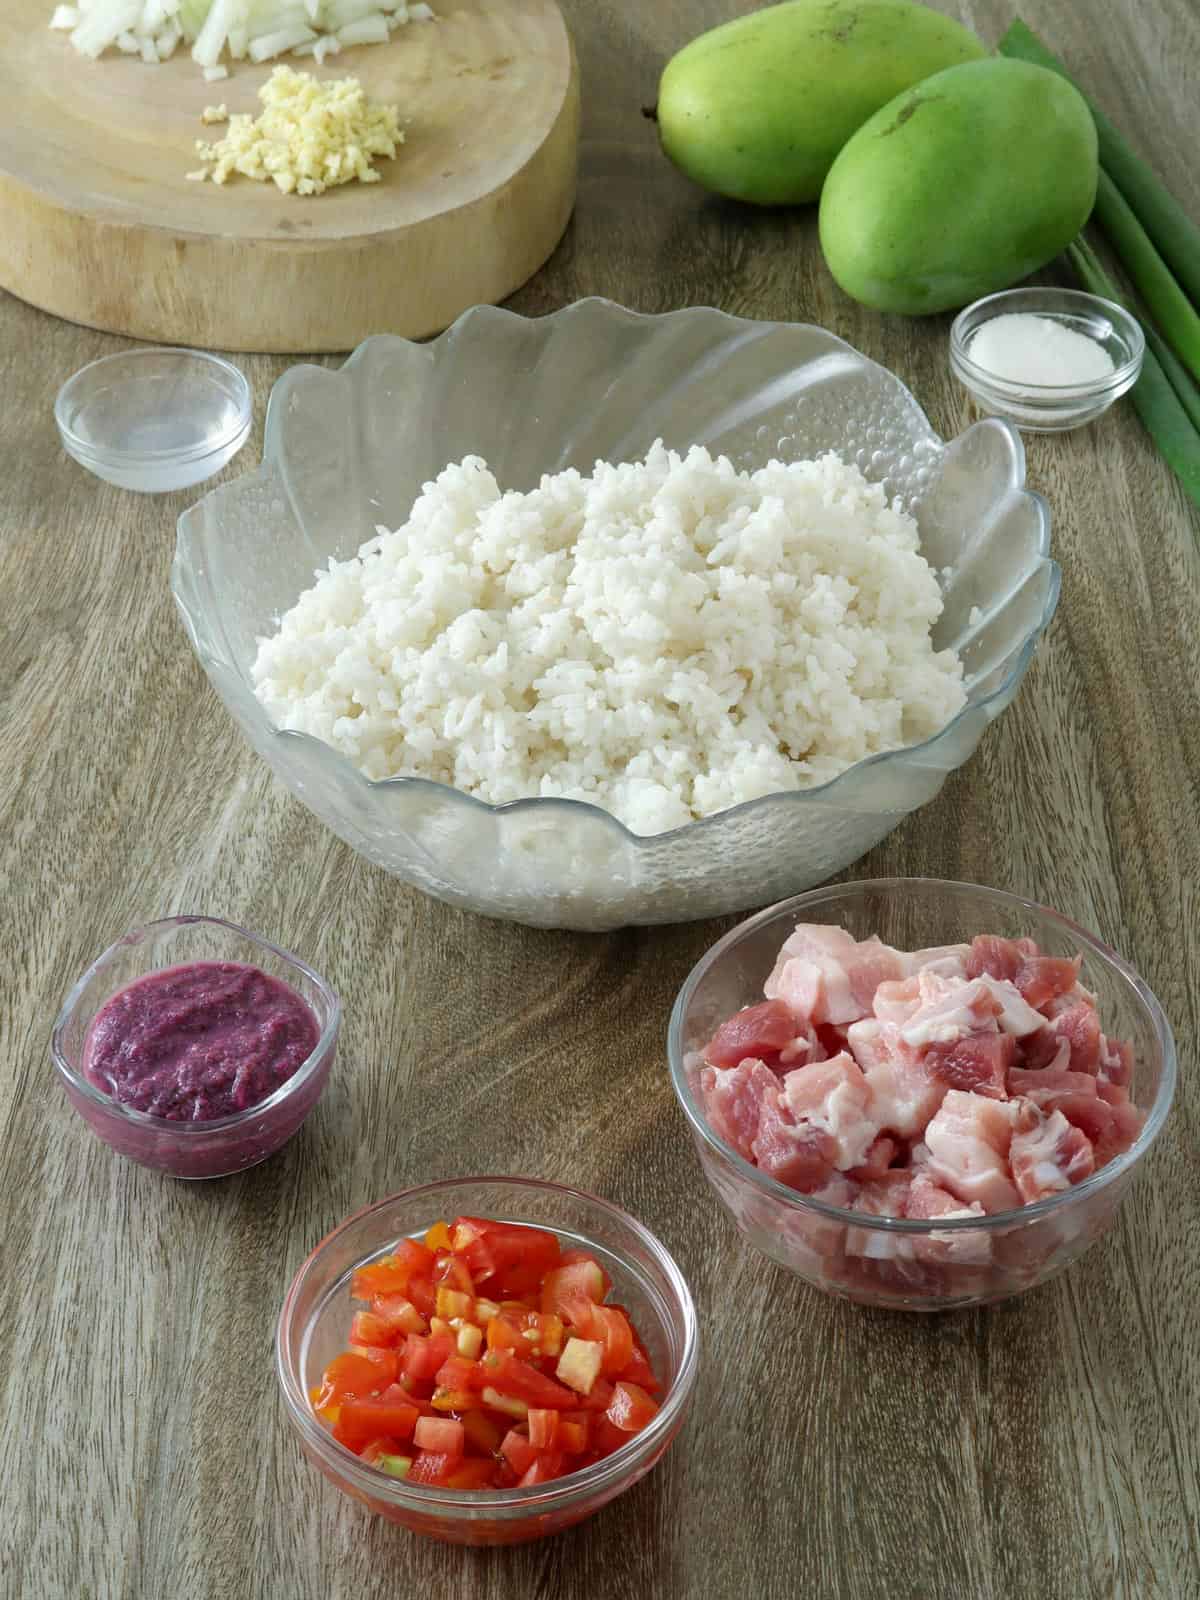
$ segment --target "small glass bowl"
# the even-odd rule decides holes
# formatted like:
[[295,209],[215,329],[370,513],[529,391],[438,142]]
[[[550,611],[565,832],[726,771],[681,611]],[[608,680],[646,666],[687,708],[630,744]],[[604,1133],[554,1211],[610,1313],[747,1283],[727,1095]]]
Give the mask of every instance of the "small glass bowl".
[[[479,1177],[443,1181],[408,1190],[356,1213],[318,1245],[300,1269],[284,1301],[276,1334],[276,1365],[288,1418],[307,1457],[335,1486],[386,1519],[444,1542],[473,1545],[511,1544],[545,1537],[586,1519],[645,1475],[662,1458],[684,1421],[698,1370],[698,1331],[694,1305],[685,1280],[665,1247],[635,1219],[605,1200],[553,1183],[521,1178]],[[351,1310],[349,1287],[353,1270],[391,1249],[400,1237],[420,1235],[436,1221],[464,1214],[535,1225],[554,1231],[568,1248],[587,1248],[613,1279],[613,1299],[627,1309],[664,1386],[659,1413],[627,1445],[597,1464],[535,1487],[469,1491],[408,1484],[373,1468],[337,1442],[313,1412],[308,1396],[328,1362],[346,1346]]]
[[[1045,286],[1033,286],[990,295],[969,305],[956,317],[950,332],[950,366],[953,373],[988,412],[1009,420],[1028,432],[1060,432],[1094,421],[1137,382],[1146,348],[1143,332],[1137,320],[1119,304],[1078,290]],[[1047,317],[1102,344],[1114,363],[1113,373],[1082,384],[1045,385],[1016,383],[999,377],[973,361],[968,353],[972,337],[986,321],[1008,314],[1026,314]]]
[[55,402],[55,417],[65,449],[82,467],[117,487],[144,493],[172,492],[199,484],[219,472],[245,444],[253,420],[250,384],[239,369],[220,357],[184,348],[145,347],[107,356],[84,367],[64,384]]
[[[1135,1170],[1160,1132],[1170,1108],[1177,1074],[1173,1033],[1155,996],[1130,967],[1102,941],[1052,910],[1004,891],[939,880],[882,878],[826,887],[784,901],[735,927],[700,960],[679,992],[669,1026],[668,1049],[672,1080],[710,1186],[750,1244],[818,1289],[861,1303],[900,1310],[937,1311],[1002,1300],[1032,1288],[1066,1267],[1110,1229]],[[699,1054],[724,1017],[762,998],[762,988],[785,938],[800,920],[844,926],[859,941],[874,934],[900,949],[916,949],[969,941],[978,933],[1033,938],[1048,955],[1083,956],[1081,980],[1093,992],[1105,1034],[1131,1042],[1136,1060],[1129,1095],[1146,1119],[1133,1144],[1083,1182],[1048,1199],[979,1220],[943,1219],[934,1222],[871,1216],[823,1203],[774,1180],[740,1157],[709,1125],[699,1093]]]
[[[341,1018],[341,1002],[326,981],[295,956],[225,920],[201,916],[179,916],[156,921],[128,932],[95,960],[71,988],[52,1031],[51,1054],[71,1104],[96,1135],[126,1158],[184,1179],[223,1177],[260,1163],[280,1148],[298,1129],[322,1094],[334,1059]],[[116,991],[151,972],[184,963],[215,960],[249,963],[292,987],[314,1011],[321,1032],[316,1046],[300,1068],[271,1095],[247,1110],[207,1121],[178,1122],[156,1117],[116,1101],[84,1077],[82,1059],[88,1032],[98,1011]]]

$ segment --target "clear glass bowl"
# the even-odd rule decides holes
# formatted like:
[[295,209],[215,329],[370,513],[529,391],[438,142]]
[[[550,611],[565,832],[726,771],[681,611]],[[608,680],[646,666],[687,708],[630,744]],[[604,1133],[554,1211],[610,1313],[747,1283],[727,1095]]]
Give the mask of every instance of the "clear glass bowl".
[[[420,345],[385,336],[366,341],[339,372],[301,364],[284,375],[271,395],[262,468],[214,491],[181,518],[172,587],[190,637],[209,677],[255,748],[303,802],[367,859],[438,897],[480,912],[533,925],[589,929],[694,919],[758,905],[826,879],[866,852],[910,812],[932,799],[1014,695],[1058,599],[1059,573],[1049,556],[1049,518],[1043,501],[1025,488],[1020,436],[1003,421],[985,421],[945,446],[900,381],[821,328],[742,320],[705,308],[645,317],[593,298],[536,321],[493,308],[472,309],[436,341]],[[917,515],[926,557],[944,575],[945,607],[934,641],[958,649],[966,665],[969,703],[945,729],[926,743],[867,759],[822,787],[760,798],[668,833],[640,838],[593,804],[537,797],[494,808],[437,782],[405,777],[371,782],[322,741],[274,728],[253,692],[251,670],[259,642],[330,558],[351,558],[379,524],[402,524],[421,487],[449,461],[481,453],[505,487],[528,490],[544,473],[637,457],[658,437],[678,449],[699,441],[748,469],[837,449]]]
[[184,348],[147,347],[116,353],[85,366],[64,384],[56,399],[55,416],[64,448],[80,465],[115,486],[143,493],[172,492],[195,486],[217,474],[245,444],[252,423],[252,398],[248,381],[237,367],[216,355]]
[[[993,1302],[1028,1290],[1065,1268],[1110,1228],[1135,1171],[1161,1130],[1171,1104],[1177,1075],[1174,1037],[1157,999],[1132,969],[1098,938],[1051,910],[1004,891],[939,880],[882,878],[824,888],[769,908],[733,929],[693,968],[676,1001],[669,1028],[668,1051],[673,1087],[688,1121],[706,1178],[733,1221],[752,1245],[817,1288],[864,1304],[906,1310],[934,1311]],[[811,1199],[759,1172],[716,1135],[707,1121],[698,1090],[698,1053],[725,1017],[758,999],[784,939],[799,920],[840,924],[861,940],[874,933],[897,948],[914,949],[970,940],[978,933],[1034,938],[1047,954],[1083,957],[1081,981],[1094,992],[1105,1034],[1131,1041],[1136,1061],[1130,1096],[1146,1118],[1134,1145],[1077,1186],[1017,1211],[936,1223],[864,1216]]]
[[[544,1537],[586,1519],[642,1477],[661,1459],[684,1421],[697,1374],[698,1334],[695,1310],[687,1284],[666,1248],[639,1222],[609,1202],[573,1189],[532,1179],[481,1177],[442,1181],[406,1191],[356,1213],[318,1245],[301,1268],[286,1296],[276,1334],[276,1364],[288,1418],[306,1455],[334,1484],[376,1514],[422,1534],[455,1544],[508,1544]],[[658,1414],[631,1442],[600,1463],[533,1488],[463,1491],[405,1483],[375,1469],[338,1443],[314,1414],[308,1396],[329,1360],[346,1346],[351,1310],[349,1283],[355,1269],[392,1248],[399,1237],[423,1234],[435,1222],[466,1214],[554,1230],[567,1248],[588,1248],[612,1277],[614,1301],[627,1308],[663,1386]]]
[[[1064,432],[1095,420],[1136,383],[1144,359],[1145,341],[1141,326],[1129,312],[1114,302],[1077,290],[1047,286],[1035,286],[996,293],[970,304],[955,318],[950,335],[950,364],[952,372],[984,408],[1030,432]],[[971,359],[970,342],[982,325],[998,315],[1035,314],[1086,335],[1104,347],[1114,364],[1112,374],[1081,384],[1046,385],[1017,383],[1000,378]]]
[[[52,1031],[51,1055],[72,1106],[98,1137],[126,1158],[183,1179],[201,1179],[228,1175],[264,1161],[294,1135],[321,1096],[334,1060],[341,1018],[340,1001],[328,983],[297,957],[225,920],[198,916],[179,916],[156,921],[127,933],[90,964],[68,994]],[[250,964],[291,986],[312,1007],[321,1031],[316,1047],[299,1069],[271,1095],[246,1111],[202,1122],[176,1122],[157,1117],[118,1102],[91,1083],[82,1072],[82,1057],[91,1022],[110,997],[127,984],[162,968],[199,961],[230,961]]]

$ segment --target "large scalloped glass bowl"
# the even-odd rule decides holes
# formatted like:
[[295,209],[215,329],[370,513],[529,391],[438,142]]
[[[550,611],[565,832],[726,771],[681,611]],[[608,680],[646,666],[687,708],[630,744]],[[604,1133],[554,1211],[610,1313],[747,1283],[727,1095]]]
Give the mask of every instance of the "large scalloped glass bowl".
[[[300,364],[278,380],[268,409],[264,463],[258,470],[213,491],[181,518],[172,586],[191,640],[212,682],[255,748],[300,799],[367,859],[443,900],[527,924],[588,930],[707,917],[760,905],[818,884],[862,855],[912,811],[931,800],[1012,698],[1056,603],[1060,576],[1049,556],[1049,518],[1043,501],[1025,488],[1023,448],[1013,427],[989,418],[945,445],[899,380],[820,327],[749,321],[701,307],[653,317],[592,298],[535,321],[493,308],[473,308],[435,341],[419,345],[389,335],[368,339],[338,371]],[[399,526],[420,490],[446,463],[479,453],[505,488],[530,489],[544,473],[636,458],[659,436],[672,448],[700,442],[746,469],[835,449],[902,501],[918,520],[925,555],[943,575],[946,606],[934,642],[959,650],[967,671],[969,703],[935,739],[868,759],[819,788],[764,797],[665,834],[640,838],[595,805],[540,797],[495,808],[434,781],[402,777],[371,782],[322,741],[273,727],[252,691],[251,668],[258,643],[330,558],[350,558],[379,525]]]

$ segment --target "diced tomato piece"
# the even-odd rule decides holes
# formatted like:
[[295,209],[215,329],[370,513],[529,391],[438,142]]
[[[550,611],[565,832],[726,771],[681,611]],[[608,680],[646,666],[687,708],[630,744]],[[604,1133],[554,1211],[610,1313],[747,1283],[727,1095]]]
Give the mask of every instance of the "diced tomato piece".
[[459,1458],[453,1458],[443,1454],[431,1452],[419,1452],[415,1458],[406,1480],[407,1482],[430,1485],[446,1485],[453,1471],[463,1465]]
[[798,1030],[795,1018],[786,1003],[778,998],[747,1007],[731,1016],[720,1025],[704,1052],[704,1059],[714,1067],[723,1068],[737,1067],[746,1058],[761,1060],[770,1065],[797,1035]]
[[599,1460],[610,1455],[629,1442],[631,1435],[615,1426],[605,1414],[596,1417],[591,1429],[590,1440],[591,1450]]
[[380,1294],[373,1297],[371,1304],[373,1314],[395,1333],[397,1342],[404,1334],[426,1332],[425,1320],[415,1306],[402,1294]]
[[338,1422],[334,1429],[334,1438],[351,1449],[360,1449],[372,1441],[382,1439],[402,1440],[411,1437],[419,1415],[415,1406],[405,1403],[373,1398],[360,1399],[348,1398],[342,1403]]
[[614,1387],[607,1379],[600,1377],[596,1381],[587,1395],[576,1394],[572,1395],[572,1403],[576,1408],[588,1412],[605,1411],[611,1401]]
[[388,1382],[377,1365],[366,1357],[346,1352],[333,1358],[325,1369],[316,1407],[320,1411],[349,1397],[362,1397],[378,1393]]
[[527,1487],[550,1481],[562,1475],[563,1471],[563,1456],[556,1452],[549,1452],[544,1454],[540,1454],[520,1478],[518,1486]]
[[454,1457],[461,1456],[465,1451],[466,1435],[461,1422],[447,1418],[422,1417],[416,1421],[413,1435],[414,1443],[421,1449]]
[[515,1353],[527,1348],[527,1342],[522,1337],[522,1327],[512,1313],[506,1311],[502,1312],[488,1321],[486,1333],[487,1345],[490,1351],[510,1351]]
[[537,1409],[531,1408],[527,1417],[529,1441],[536,1450],[541,1451],[553,1448],[557,1439],[560,1417],[560,1413],[553,1409]]
[[472,1217],[459,1217],[451,1227],[453,1248],[465,1259],[476,1282],[485,1286],[490,1295],[529,1293],[537,1287],[543,1274],[558,1263],[560,1252],[557,1237],[548,1231],[532,1227],[494,1222]]
[[434,1262],[433,1280],[435,1287],[442,1286],[473,1297],[475,1288],[474,1280],[466,1262],[462,1257],[450,1251],[439,1251]]
[[434,1376],[435,1386],[439,1389],[470,1390],[479,1386],[477,1382],[480,1376],[479,1364],[465,1359],[453,1353],[439,1368]]
[[518,1396],[505,1394],[486,1386],[482,1391],[482,1399],[484,1404],[493,1410],[522,1422],[527,1418],[529,1404]]
[[387,1346],[393,1344],[400,1336],[399,1331],[391,1326],[381,1317],[370,1311],[358,1311],[352,1318],[350,1330],[350,1343],[365,1346]]
[[443,1482],[445,1487],[466,1491],[472,1491],[492,1487],[496,1484],[497,1470],[494,1460],[475,1457],[465,1457],[455,1462],[448,1468]]
[[629,1321],[620,1309],[603,1305],[592,1306],[591,1318],[585,1334],[588,1339],[600,1342],[605,1346],[601,1369],[604,1375],[611,1377],[623,1371],[633,1357],[633,1334]]
[[599,1264],[591,1257],[585,1255],[556,1269],[546,1275],[541,1288],[541,1309],[543,1313],[557,1315],[565,1322],[575,1325],[588,1319],[590,1306],[601,1303],[607,1292],[607,1280]]
[[400,1442],[392,1439],[379,1439],[366,1446],[360,1454],[363,1461],[394,1477],[405,1477],[412,1464],[411,1456],[404,1455],[401,1449]]
[[353,1276],[351,1291],[354,1298],[369,1301],[377,1294],[404,1293],[413,1275],[428,1274],[432,1268],[434,1255],[415,1240],[405,1239],[399,1242],[392,1253],[356,1270]]
[[549,1357],[554,1357],[561,1353],[564,1340],[564,1326],[561,1318],[556,1315],[531,1310],[524,1313],[524,1331],[535,1333],[537,1338],[526,1343],[531,1343],[536,1353]]
[[474,1409],[463,1412],[461,1419],[469,1446],[480,1453],[492,1457],[499,1449],[503,1435],[500,1425],[483,1409]]
[[558,1448],[565,1454],[570,1455],[581,1454],[587,1449],[589,1441],[589,1419],[585,1416],[567,1417],[560,1415],[556,1443]]
[[359,1350],[376,1368],[379,1374],[381,1384],[393,1384],[399,1374],[400,1364],[398,1352],[391,1348],[376,1346],[360,1346]]
[[436,1314],[436,1290],[431,1277],[416,1275],[409,1280],[406,1291],[409,1299],[420,1315],[427,1319]]
[[559,1409],[572,1407],[576,1402],[571,1392],[526,1362],[506,1351],[488,1353],[479,1364],[483,1383],[501,1393],[518,1397],[531,1406]]
[[625,1381],[635,1383],[652,1394],[656,1393],[662,1388],[651,1367],[644,1351],[637,1345],[635,1340],[634,1354],[618,1377]]
[[433,1381],[442,1365],[455,1354],[455,1340],[451,1334],[438,1333],[427,1335],[412,1334],[406,1337],[402,1358],[402,1370],[405,1378],[412,1384],[429,1383]]
[[640,1432],[652,1419],[659,1409],[658,1404],[639,1385],[619,1380],[614,1387],[614,1394],[605,1414],[613,1426],[626,1433]]
[[527,1436],[513,1429],[506,1434],[500,1446],[500,1453],[518,1477],[528,1470],[537,1457],[538,1452]]
[[434,1224],[427,1232],[424,1239],[424,1244],[426,1249],[433,1252],[450,1249],[451,1243],[451,1234],[446,1221],[442,1220]]

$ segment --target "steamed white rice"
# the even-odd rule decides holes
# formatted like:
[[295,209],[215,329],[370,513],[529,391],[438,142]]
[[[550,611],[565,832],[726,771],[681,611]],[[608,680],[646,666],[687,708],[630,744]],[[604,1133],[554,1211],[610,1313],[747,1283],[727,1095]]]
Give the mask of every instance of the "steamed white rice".
[[425,486],[403,528],[379,531],[350,562],[331,562],[260,645],[253,673],[257,694],[276,726],[308,732],[339,750],[372,779],[404,774],[432,778],[496,804],[527,796],[565,796],[602,805],[640,835],[660,832],[764,794],[819,785],[868,755],[921,740],[939,730],[964,704],[961,663],[952,651],[934,652],[929,632],[943,605],[935,574],[919,552],[915,521],[835,454],[746,473],[697,446],[682,457],[656,443],[642,462],[548,475],[531,493],[502,493],[483,459],[468,457]]

